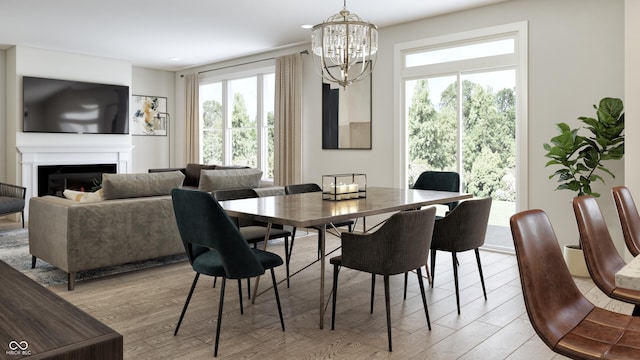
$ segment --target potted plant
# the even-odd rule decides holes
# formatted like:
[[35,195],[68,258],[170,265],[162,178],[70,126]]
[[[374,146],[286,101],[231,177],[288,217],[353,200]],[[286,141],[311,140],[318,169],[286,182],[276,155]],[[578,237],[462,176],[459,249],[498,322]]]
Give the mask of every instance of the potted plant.
[[[552,138],[550,142],[543,145],[547,152],[544,156],[550,159],[545,166],[555,166],[560,167],[548,179],[556,178],[559,184],[555,190],[569,190],[575,192],[576,196],[589,195],[599,198],[600,194],[592,190],[592,183],[596,181],[605,182],[600,172],[615,178],[614,174],[604,166],[603,162],[607,160],[617,160],[622,158],[624,154],[624,116],[622,100],[617,98],[602,98],[598,106],[594,105],[598,118],[584,117],[577,118],[586,125],[586,129],[591,133],[587,136],[578,135],[579,129],[572,129],[565,123],[556,124],[561,134]],[[576,245],[565,246],[565,259],[572,274],[579,276],[589,276],[584,260],[580,243]]]

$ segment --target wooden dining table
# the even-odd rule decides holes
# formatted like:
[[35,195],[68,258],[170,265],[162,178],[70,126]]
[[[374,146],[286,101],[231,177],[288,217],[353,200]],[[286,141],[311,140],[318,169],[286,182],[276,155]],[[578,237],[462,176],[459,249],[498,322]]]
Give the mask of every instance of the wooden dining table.
[[[325,306],[325,244],[326,228],[328,224],[354,219],[406,210],[415,209],[425,206],[448,203],[471,198],[469,193],[410,189],[401,189],[381,187],[366,187],[366,197],[346,200],[323,200],[322,192],[318,192],[222,201],[220,203],[230,216],[260,221],[267,223],[269,228],[274,224],[286,225],[300,228],[311,227],[320,227],[318,238],[320,253],[319,326],[323,329]],[[265,245],[268,238],[268,233],[265,237]]]

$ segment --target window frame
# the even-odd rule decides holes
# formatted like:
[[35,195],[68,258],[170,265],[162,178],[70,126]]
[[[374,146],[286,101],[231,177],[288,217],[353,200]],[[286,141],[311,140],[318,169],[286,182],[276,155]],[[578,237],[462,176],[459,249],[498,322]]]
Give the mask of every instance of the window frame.
[[[232,112],[230,96],[234,96],[230,91],[230,83],[233,81],[252,77],[256,77],[256,122],[255,120],[256,132],[257,151],[256,158],[256,167],[263,171],[262,180],[267,181],[273,181],[273,178],[268,177],[269,173],[268,165],[268,133],[269,129],[267,116],[264,112],[265,106],[265,100],[264,77],[268,75],[275,75],[275,63],[269,60],[268,64],[263,64],[259,67],[240,70],[238,69],[225,69],[201,75],[198,87],[216,83],[221,83],[222,103],[222,163],[218,165],[233,165],[232,160],[232,132],[234,128],[232,126]],[[202,114],[199,114],[199,162],[204,164],[203,153],[203,123]],[[199,102],[202,103],[208,99],[199,98]],[[199,96],[202,96],[202,91]]]

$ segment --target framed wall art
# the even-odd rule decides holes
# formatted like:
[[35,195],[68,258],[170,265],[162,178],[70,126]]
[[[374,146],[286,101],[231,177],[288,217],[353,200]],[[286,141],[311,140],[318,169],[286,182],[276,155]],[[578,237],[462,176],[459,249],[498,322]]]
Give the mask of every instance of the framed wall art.
[[132,95],[133,116],[131,126],[131,131],[132,135],[152,136],[167,136],[168,121],[167,106],[167,97],[139,95]]

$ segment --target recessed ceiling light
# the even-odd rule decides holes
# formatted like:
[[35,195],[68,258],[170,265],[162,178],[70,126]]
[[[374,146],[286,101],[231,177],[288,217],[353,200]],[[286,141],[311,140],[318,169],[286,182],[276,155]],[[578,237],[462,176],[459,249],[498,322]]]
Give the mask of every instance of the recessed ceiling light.
[[310,29],[314,26],[313,25],[305,24],[300,26],[302,27],[300,28],[306,29]]
[[181,58],[173,57],[168,59],[170,61],[179,61],[180,59]]

